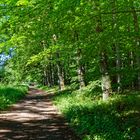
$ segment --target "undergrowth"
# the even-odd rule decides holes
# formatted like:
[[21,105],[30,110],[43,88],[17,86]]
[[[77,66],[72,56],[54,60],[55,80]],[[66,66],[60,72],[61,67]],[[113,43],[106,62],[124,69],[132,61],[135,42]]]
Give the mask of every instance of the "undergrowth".
[[12,87],[14,86],[8,86],[0,85],[0,110],[4,110],[10,106],[12,104],[13,104],[19,100],[24,97],[27,92],[27,88],[28,90],[27,86],[18,86]]
[[83,89],[85,90],[77,91],[68,90],[56,92],[54,95],[54,102],[67,119],[70,124],[81,138],[83,140],[140,140],[140,94],[139,92],[123,94],[118,95],[116,94],[112,95],[110,99],[106,102],[101,101],[101,92],[98,90],[94,91],[90,90],[87,88]]

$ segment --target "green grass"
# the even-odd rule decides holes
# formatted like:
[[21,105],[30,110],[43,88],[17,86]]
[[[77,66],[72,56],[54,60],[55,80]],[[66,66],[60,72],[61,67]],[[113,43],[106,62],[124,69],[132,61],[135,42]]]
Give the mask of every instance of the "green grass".
[[44,90],[48,92],[54,92],[60,89],[56,86],[51,87],[39,85],[39,86],[36,87],[42,90]]
[[4,110],[6,109],[11,105],[15,103],[19,100],[23,98],[27,92],[27,88],[28,90],[27,86],[18,86],[20,85],[16,86],[8,86],[0,85],[0,110]]
[[100,100],[101,94],[97,95],[97,93],[89,93],[85,91],[87,90],[81,91],[74,91],[66,90],[62,92],[56,92],[54,95],[54,102],[67,119],[70,124],[74,129],[78,135],[83,139],[81,140],[140,140],[140,92],[131,93],[127,93],[122,95],[112,95],[112,96],[109,101],[105,102],[104,103],[101,99]]

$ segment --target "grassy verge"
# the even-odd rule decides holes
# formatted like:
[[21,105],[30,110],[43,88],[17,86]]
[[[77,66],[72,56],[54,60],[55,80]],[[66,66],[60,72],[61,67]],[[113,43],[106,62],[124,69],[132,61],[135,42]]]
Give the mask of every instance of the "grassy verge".
[[76,91],[66,90],[62,92],[56,92],[54,96],[54,102],[67,119],[70,124],[75,130],[78,135],[83,139],[81,140],[140,140],[140,94],[139,92],[123,94],[124,95],[112,95],[112,96],[109,101],[105,102],[103,102],[100,98],[100,94],[98,95],[93,93],[89,93],[85,91]]
[[18,86],[14,87],[12,86],[8,86],[0,85],[0,110],[5,110],[5,109],[19,100],[24,97],[27,92],[27,88],[28,90],[27,86]]

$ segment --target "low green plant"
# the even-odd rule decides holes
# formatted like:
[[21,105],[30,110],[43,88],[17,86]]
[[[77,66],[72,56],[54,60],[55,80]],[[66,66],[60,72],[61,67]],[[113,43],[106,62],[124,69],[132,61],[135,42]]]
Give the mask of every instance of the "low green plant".
[[81,140],[139,140],[140,136],[140,94],[139,92],[135,93],[128,93],[121,95],[114,94],[107,102],[102,101],[100,94],[95,94],[92,89],[90,93],[88,87],[87,89],[85,88],[84,90],[80,90],[74,91],[66,90],[62,92],[59,92],[55,93],[54,98],[54,102],[67,119],[70,124],[74,129],[78,135],[83,139]]
[[27,92],[28,89],[27,86],[19,86],[21,85],[17,86],[12,87],[14,86],[8,86],[0,85],[0,110],[4,110],[12,104],[13,104],[19,100],[24,97]]

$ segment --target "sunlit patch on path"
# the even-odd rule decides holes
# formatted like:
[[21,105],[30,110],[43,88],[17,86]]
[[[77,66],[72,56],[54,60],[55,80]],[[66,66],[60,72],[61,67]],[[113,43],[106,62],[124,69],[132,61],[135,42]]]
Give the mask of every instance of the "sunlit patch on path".
[[2,111],[0,114],[0,140],[79,140],[68,126],[64,119],[52,103],[51,100],[52,95],[44,92],[40,90],[32,89],[31,88],[27,97],[23,100],[16,104],[7,111]]

